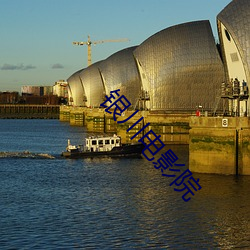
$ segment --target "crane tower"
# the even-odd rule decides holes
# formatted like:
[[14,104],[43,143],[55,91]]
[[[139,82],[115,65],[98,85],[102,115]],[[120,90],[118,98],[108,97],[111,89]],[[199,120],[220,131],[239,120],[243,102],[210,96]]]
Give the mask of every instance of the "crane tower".
[[88,40],[84,42],[75,42],[74,40],[73,45],[78,45],[82,46],[83,45],[87,45],[88,51],[88,65],[89,67],[92,63],[91,48],[92,43],[93,44],[99,44],[109,42],[125,42],[130,40],[126,38],[114,40],[103,40],[95,41],[91,41],[89,34],[88,36]]

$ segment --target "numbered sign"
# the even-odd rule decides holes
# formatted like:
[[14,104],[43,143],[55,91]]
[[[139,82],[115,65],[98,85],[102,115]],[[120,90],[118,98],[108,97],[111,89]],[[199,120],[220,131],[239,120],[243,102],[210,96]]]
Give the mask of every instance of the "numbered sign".
[[222,127],[228,127],[228,119],[224,118],[223,120],[222,118]]

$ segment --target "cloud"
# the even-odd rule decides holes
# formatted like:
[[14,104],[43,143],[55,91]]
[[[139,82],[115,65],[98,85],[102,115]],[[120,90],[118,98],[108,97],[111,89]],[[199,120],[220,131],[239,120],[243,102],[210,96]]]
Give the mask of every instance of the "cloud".
[[32,65],[31,65],[27,65],[22,68],[22,70],[24,70],[35,69],[37,67]]
[[61,69],[65,67],[61,64],[59,63],[58,63],[54,64],[53,64],[51,68],[54,69]]
[[2,70],[26,70],[35,69],[36,67],[32,65],[28,64],[30,65],[18,64],[20,65],[5,64],[0,68]]

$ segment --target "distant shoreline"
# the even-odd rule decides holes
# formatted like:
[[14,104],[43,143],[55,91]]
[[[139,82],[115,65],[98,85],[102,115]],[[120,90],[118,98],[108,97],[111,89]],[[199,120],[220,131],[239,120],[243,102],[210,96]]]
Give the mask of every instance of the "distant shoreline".
[[15,104],[0,104],[0,119],[59,119],[59,117],[60,105],[31,105],[23,104],[25,105]]

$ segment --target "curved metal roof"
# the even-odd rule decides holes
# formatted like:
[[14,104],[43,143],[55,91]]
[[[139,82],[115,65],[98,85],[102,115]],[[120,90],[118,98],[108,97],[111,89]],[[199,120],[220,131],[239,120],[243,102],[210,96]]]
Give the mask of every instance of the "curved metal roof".
[[134,107],[139,97],[141,89],[141,83],[139,73],[134,59],[133,52],[137,46],[134,46],[117,52],[112,55],[102,62],[99,67],[105,87],[107,93],[111,92],[109,91],[120,89],[122,94],[130,101],[133,107]]
[[85,106],[85,91],[84,91],[82,83],[81,84],[80,74],[83,69],[81,69],[73,74],[67,79],[69,92],[69,96],[70,100],[72,97],[72,104],[75,106]]
[[99,65],[100,65],[102,61],[93,64],[88,67],[80,72],[79,76],[81,80],[86,96],[86,105],[89,107],[99,107],[102,102],[103,102],[105,94],[105,91],[103,83],[100,72],[99,71]]
[[249,0],[234,0],[225,7],[217,16],[217,20],[223,24],[231,35],[233,39],[236,44],[244,64],[245,69],[247,77],[246,81],[250,82],[250,4]]
[[202,105],[206,109],[212,109],[215,101],[216,93],[219,88],[221,83],[224,79],[224,70],[214,39],[209,21],[205,20],[181,24],[163,30],[155,34],[143,42],[140,46],[135,49],[134,54],[140,68],[143,88],[149,91],[150,99],[149,109],[153,110],[174,111],[181,111],[194,110],[198,105]]

